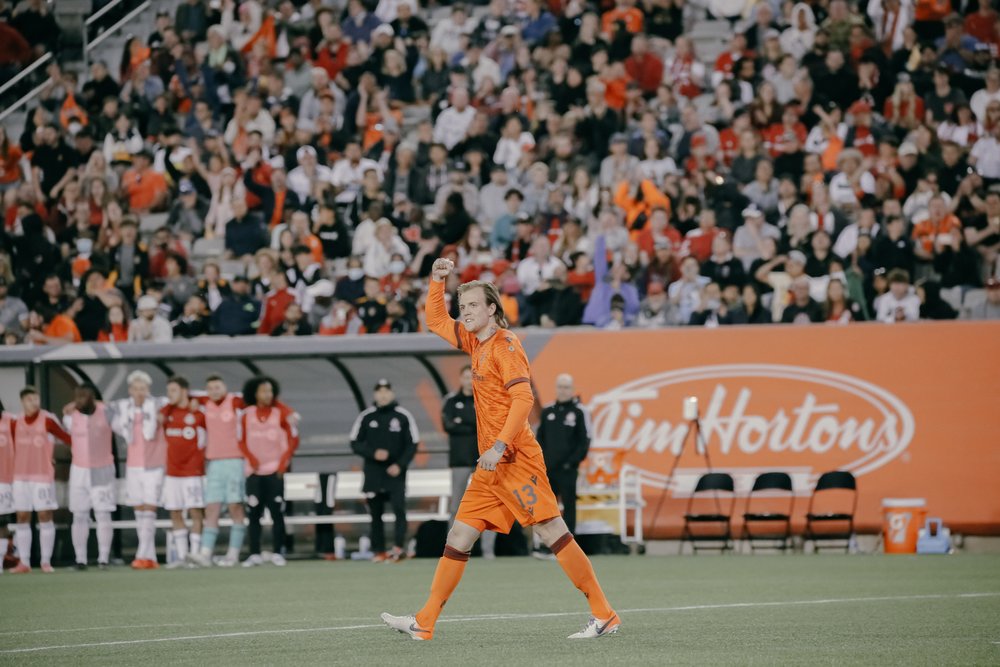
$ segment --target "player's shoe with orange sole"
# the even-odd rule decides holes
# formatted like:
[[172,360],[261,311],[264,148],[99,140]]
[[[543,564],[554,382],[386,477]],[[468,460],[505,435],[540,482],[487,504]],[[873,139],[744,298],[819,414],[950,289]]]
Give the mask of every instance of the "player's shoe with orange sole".
[[590,639],[613,635],[618,633],[621,623],[620,619],[617,614],[613,612],[612,616],[608,619],[603,620],[591,617],[584,629],[569,636],[568,639]]
[[20,562],[17,566],[10,570],[8,570],[12,573],[19,574],[31,573],[31,567],[27,565],[23,562]]
[[418,626],[414,615],[399,616],[394,616],[387,613],[381,613],[381,620],[389,627],[401,633],[406,634],[411,638],[415,640],[430,640],[433,636],[433,631],[424,630]]

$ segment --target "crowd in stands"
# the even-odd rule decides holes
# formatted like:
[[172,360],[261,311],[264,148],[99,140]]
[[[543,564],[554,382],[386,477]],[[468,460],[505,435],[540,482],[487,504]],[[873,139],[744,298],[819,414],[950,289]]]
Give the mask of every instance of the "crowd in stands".
[[[0,186],[5,216],[0,238],[0,330],[5,344],[75,341],[163,341],[200,335],[394,333],[424,330],[421,308],[432,260],[443,255],[457,262],[449,290],[472,278],[496,281],[511,322],[521,326],[591,325],[608,328],[975,318],[1000,318],[1000,17],[990,0],[920,0],[711,2],[706,9],[733,25],[721,54],[704,59],[688,30],[707,10],[680,0],[490,0],[486,6],[421,6],[415,1],[183,0],[174,13],[160,12],[149,39],[129,38],[116,71],[97,61],[81,76],[58,67],[18,138],[0,127]],[[25,0],[18,9],[0,1],[1,35],[19,32],[31,50],[45,49],[50,16],[43,0]]]

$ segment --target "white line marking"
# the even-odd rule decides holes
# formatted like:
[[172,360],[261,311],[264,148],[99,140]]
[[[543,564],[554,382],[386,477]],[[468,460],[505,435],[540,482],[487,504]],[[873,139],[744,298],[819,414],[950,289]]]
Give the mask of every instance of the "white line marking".
[[[0,636],[6,636],[40,634],[51,634],[111,630],[126,630],[132,628],[198,627],[220,625],[249,625],[283,623],[303,623],[315,619],[291,619],[287,620],[259,619],[251,620],[212,621],[196,623],[167,623],[132,625],[103,626],[80,628],[49,628],[38,630],[21,630],[0,632]],[[370,617],[333,617],[326,620],[347,621],[359,621],[368,619]]]
[[[622,614],[682,612],[686,611],[791,606],[842,604],[871,602],[1000,597],[1000,591],[957,594],[934,594],[899,596],[890,596],[761,602],[725,603],[668,607],[626,609],[617,612]],[[75,649],[211,639],[219,639],[277,634],[291,634],[359,630],[385,627],[383,623],[321,627],[248,631],[186,636],[58,645],[0,650],[0,654],[14,654],[66,649]],[[511,613],[463,616],[440,619],[440,623],[474,622],[496,620],[527,619],[574,616],[583,616],[583,611],[517,614]]]

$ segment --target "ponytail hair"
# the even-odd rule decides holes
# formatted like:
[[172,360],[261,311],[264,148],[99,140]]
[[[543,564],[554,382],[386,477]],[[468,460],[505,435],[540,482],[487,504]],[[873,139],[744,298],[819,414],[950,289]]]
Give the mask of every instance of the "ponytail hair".
[[483,291],[487,306],[494,305],[496,309],[493,316],[497,325],[502,328],[508,328],[509,324],[502,305],[498,288],[492,283],[487,281],[475,280],[463,284],[458,287],[457,292],[459,299],[464,293],[480,287]]

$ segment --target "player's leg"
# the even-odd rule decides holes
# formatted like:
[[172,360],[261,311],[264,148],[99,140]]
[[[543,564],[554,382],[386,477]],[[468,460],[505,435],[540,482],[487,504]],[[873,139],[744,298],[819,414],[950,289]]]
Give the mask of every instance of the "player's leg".
[[383,516],[385,509],[386,494],[382,492],[378,492],[368,499],[368,504],[371,517],[371,527],[370,532],[371,548],[374,554],[373,562],[383,562],[387,557],[385,540]]
[[284,519],[284,486],[283,477],[276,474],[267,476],[267,507],[272,519],[272,541],[273,547],[272,564],[283,567],[287,562],[285,558],[286,540],[286,531]]
[[[180,567],[187,559],[189,547],[189,534],[187,525],[184,516],[184,509],[172,509],[169,511],[172,526],[171,537],[173,541],[177,557],[175,561],[168,566]],[[168,478],[168,486],[173,478]]]
[[560,565],[572,582],[586,597],[593,617],[583,631],[570,636],[570,638],[593,638],[617,632],[620,625],[620,620],[609,604],[599,583],[590,561],[576,542],[563,519],[560,516],[535,524],[535,530],[555,555]]
[[109,565],[113,539],[112,513],[117,509],[117,502],[115,490],[115,470],[113,465],[109,467],[91,470],[91,503],[94,513],[98,546],[98,567],[105,570]]
[[10,543],[11,535],[7,525],[15,518],[11,516],[14,512],[14,506],[12,484],[0,483],[0,572],[3,572],[3,562],[6,556]]
[[54,548],[56,532],[52,510],[40,510],[38,514],[39,544],[40,550],[40,567],[43,572],[50,573],[54,571],[50,563]]
[[201,547],[197,556],[199,564],[206,566],[210,564],[219,532],[219,521],[226,493],[225,460],[208,460],[206,466],[205,505],[205,524],[202,532]]
[[392,560],[398,560],[405,557],[405,544],[407,528],[407,514],[406,509],[405,484],[399,484],[390,491],[389,495],[389,499],[394,515],[394,545],[392,551]]
[[71,528],[71,537],[75,555],[76,569],[81,570],[86,570],[88,560],[88,547],[90,528],[91,497],[90,470],[73,465],[70,465],[69,486],[69,508],[73,518]]
[[32,542],[33,537],[30,523],[31,519],[31,511],[16,511],[15,538],[15,544],[20,562],[12,571],[18,573],[23,573],[30,572],[30,565]]
[[[185,495],[185,505],[192,523],[189,533],[190,547],[189,553],[193,556],[199,554],[201,550],[201,540],[204,524],[204,486],[202,476],[184,477]],[[196,559],[188,558],[196,563]]]
[[261,500],[262,491],[261,476],[254,474],[248,477],[246,482],[248,513],[248,523],[249,557],[243,562],[244,567],[253,567],[263,563],[261,556],[261,519],[263,515],[264,506]]
[[226,555],[220,563],[223,566],[230,567],[238,562],[246,531],[244,505],[240,502],[229,504],[229,514],[232,521],[232,526],[230,530],[228,547]]

